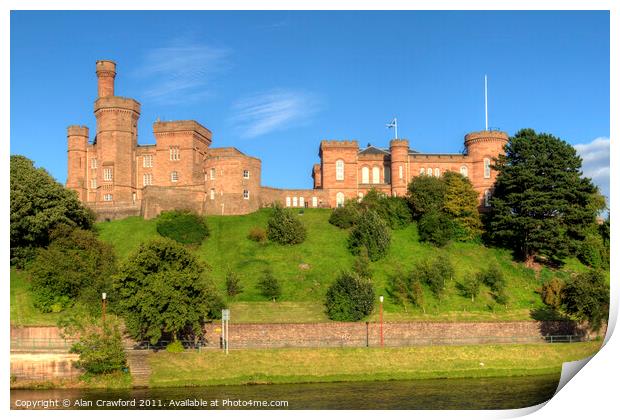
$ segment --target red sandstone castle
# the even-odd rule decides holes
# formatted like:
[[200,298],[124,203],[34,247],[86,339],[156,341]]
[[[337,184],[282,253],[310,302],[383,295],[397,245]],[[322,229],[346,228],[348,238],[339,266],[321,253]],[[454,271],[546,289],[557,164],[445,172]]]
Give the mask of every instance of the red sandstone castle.
[[447,171],[459,172],[470,179],[479,194],[481,208],[485,207],[496,176],[491,167],[492,160],[502,153],[508,138],[506,133],[498,131],[483,131],[465,135],[465,153],[449,154],[422,153],[410,148],[407,139],[394,139],[386,149],[372,146],[360,149],[357,141],[322,141],[319,150],[320,164],[315,164],[312,173],[314,181],[313,189],[289,190],[261,186],[261,160],[244,154],[234,147],[212,148],[212,132],[195,121],[158,121],[153,124],[156,145],[138,145],[137,140],[137,125],[140,114],[140,104],[134,99],[114,96],[116,65],[113,61],[97,60],[98,96],[93,107],[97,123],[95,139],[89,143],[89,128],[82,126],[68,126],[68,168],[67,187],[76,191],[81,201],[93,209],[101,220],[139,215],[149,218],[169,209],[190,209],[203,214],[246,214],[277,201],[287,207],[334,207],[343,205],[346,199],[357,199],[373,188],[386,194],[399,196],[406,195],[408,182],[415,176],[438,176]]

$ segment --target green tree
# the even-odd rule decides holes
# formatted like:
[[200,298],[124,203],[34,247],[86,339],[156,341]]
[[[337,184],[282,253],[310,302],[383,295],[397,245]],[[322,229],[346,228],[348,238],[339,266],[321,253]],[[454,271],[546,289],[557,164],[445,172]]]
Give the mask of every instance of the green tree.
[[243,287],[242,287],[239,275],[233,271],[229,269],[226,274],[226,283],[227,295],[230,297],[234,297],[243,292]]
[[399,267],[396,272],[388,277],[388,287],[387,291],[389,296],[391,297],[395,304],[402,305],[405,310],[406,310],[405,302],[409,299],[411,293],[408,284],[408,280],[406,276],[403,272]]
[[209,236],[209,230],[205,218],[188,210],[175,210],[171,211],[162,212],[157,219],[156,227],[157,231],[161,236],[169,238],[181,243],[191,245],[198,245],[202,243],[205,238]]
[[487,268],[480,271],[476,274],[477,277],[481,283],[489,287],[493,294],[493,296],[497,303],[506,305],[508,297],[505,292],[506,282],[504,275],[500,267],[495,263],[491,263]]
[[564,283],[559,279],[554,277],[554,278],[544,284],[539,291],[542,301],[547,305],[554,309],[560,309],[562,302],[562,298]]
[[120,325],[115,318],[109,317],[104,325],[99,320],[91,318],[81,320],[80,324],[75,324],[71,327],[65,326],[63,330],[65,335],[67,335],[67,331],[71,331],[71,335],[79,337],[77,341],[72,346],[69,352],[79,354],[79,360],[75,362],[75,366],[86,371],[86,373],[95,375],[111,373],[122,370],[127,367],[127,361],[124,349]]
[[266,269],[258,283],[258,287],[261,294],[265,297],[273,300],[274,301],[279,298],[282,294],[282,289],[280,283],[273,273],[270,269]]
[[347,200],[344,206],[334,208],[331,215],[329,219],[329,223],[342,229],[347,229],[351,227],[355,224],[360,213],[360,207],[359,203],[355,200]]
[[412,210],[415,219],[419,219],[424,215],[430,212],[441,212],[444,208],[446,189],[446,185],[441,178],[423,175],[415,177],[409,184],[407,199]]
[[357,274],[362,278],[368,279],[372,279],[372,271],[370,265],[370,260],[366,248],[361,248],[360,253],[353,262],[352,271]]
[[50,232],[61,224],[88,230],[92,228],[94,221],[94,214],[80,203],[76,193],[65,188],[59,183],[43,168],[35,168],[32,161],[23,156],[12,155],[10,159],[10,253],[11,263],[21,267],[36,255],[36,248],[45,247],[50,243]]
[[372,284],[368,279],[364,279],[355,273],[347,272],[342,272],[327,291],[325,304],[328,317],[333,320],[340,321],[358,321],[369,315],[372,311],[374,307],[375,295]]
[[516,255],[531,264],[536,256],[558,261],[567,255],[570,247],[585,237],[585,232],[594,224],[602,202],[597,189],[588,178],[582,178],[581,165],[582,161],[572,146],[550,134],[538,133],[531,129],[522,129],[511,138],[505,148],[505,155],[501,155],[494,166],[498,173],[492,198],[487,230],[491,239],[515,251]]
[[391,239],[390,231],[385,221],[378,216],[373,210],[366,210],[359,217],[357,223],[351,231],[348,240],[348,244],[349,248],[354,255],[359,255],[362,249],[365,249],[371,261],[376,261],[386,256],[389,250]]
[[270,241],[283,245],[290,245],[302,243],[306,237],[306,230],[300,220],[288,209],[284,209],[278,205],[274,205],[272,214],[268,221],[267,232],[267,236]]
[[100,309],[99,301],[102,292],[109,292],[111,288],[111,279],[116,270],[116,260],[112,247],[108,244],[101,242],[93,232],[71,227],[65,225],[61,225],[50,234],[51,242],[47,248],[40,249],[36,257],[30,265],[29,269],[32,280],[32,293],[35,306],[44,312],[58,312],[79,302],[92,312]]
[[223,305],[222,300],[205,277],[205,266],[185,247],[170,239],[158,238],[142,244],[136,251],[132,253],[121,267],[119,273],[115,278],[114,289],[117,296],[117,308],[124,318],[127,329],[135,339],[148,339],[155,344],[165,335],[177,341],[181,334],[197,336],[202,335],[202,326],[207,318],[217,318]]
[[479,276],[467,276],[459,286],[464,296],[471,298],[471,301],[474,302],[476,297],[479,295],[481,288],[481,282]]
[[596,270],[590,270],[587,272],[579,274],[567,282],[562,290],[562,308],[566,313],[575,317],[581,321],[588,321],[591,327],[595,331],[599,329],[603,322],[607,321],[609,310],[609,304],[610,296],[609,287],[606,283],[604,274],[600,271]]
[[418,232],[420,241],[424,242],[428,242],[438,247],[442,247],[448,244],[453,237],[455,231],[454,222],[452,218],[443,212],[433,210],[424,214],[420,219],[418,223]]
[[415,282],[427,284],[435,296],[440,299],[444,292],[448,281],[451,281],[454,275],[454,268],[448,257],[445,255],[439,255],[433,259],[424,260],[415,265],[411,277],[411,283],[412,289]]
[[448,171],[442,177],[446,187],[443,211],[454,219],[457,228],[457,239],[466,240],[470,240],[479,236],[482,232],[482,224],[478,208],[479,203],[478,194],[474,189],[470,180],[459,173]]

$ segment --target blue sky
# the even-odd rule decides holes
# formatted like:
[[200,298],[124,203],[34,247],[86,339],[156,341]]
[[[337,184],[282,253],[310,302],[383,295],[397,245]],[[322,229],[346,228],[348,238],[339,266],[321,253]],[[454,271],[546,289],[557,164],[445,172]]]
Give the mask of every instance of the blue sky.
[[296,188],[311,188],[311,165],[318,161],[318,146],[321,139],[356,139],[363,145],[387,146],[391,133],[384,125],[395,116],[399,119],[399,135],[409,139],[412,147],[427,152],[461,152],[463,135],[484,128],[483,77],[489,75],[489,125],[512,133],[525,126],[553,134],[575,145],[584,159],[584,171],[609,194],[609,12],[579,12],[217,12],[100,12],[11,12],[11,153],[26,155],[64,184],[66,177],[66,126],[74,124],[89,125],[93,137],[96,125],[92,110],[96,92],[95,60],[111,59],[117,62],[116,95],[135,98],[142,104],[138,143],[153,144],[152,123],[156,120],[195,119],[213,131],[213,147],[232,146],[263,161],[262,185]]

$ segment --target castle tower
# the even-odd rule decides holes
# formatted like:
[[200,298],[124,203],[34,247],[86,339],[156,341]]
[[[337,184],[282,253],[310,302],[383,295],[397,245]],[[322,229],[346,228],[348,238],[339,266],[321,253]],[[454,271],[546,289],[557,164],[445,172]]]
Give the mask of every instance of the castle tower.
[[88,165],[87,160],[87,147],[89,135],[89,129],[84,126],[71,125],[67,129],[68,157],[68,174],[66,184],[67,188],[74,190],[78,192],[78,196],[81,201],[86,201],[87,197],[86,193],[87,189],[87,169]]
[[97,124],[97,128],[95,140],[97,160],[99,164],[97,170],[97,177],[99,181],[100,191],[98,201],[104,201],[113,204],[135,204],[136,196],[136,176],[135,151],[137,144],[137,125],[140,114],[140,104],[133,99],[114,96],[114,80],[116,73],[116,64],[111,61],[101,60],[96,62],[96,71],[98,79],[98,97],[95,103],[94,108]]
[[407,163],[407,159],[409,151],[409,142],[405,139],[395,139],[390,141],[391,167],[391,177],[392,195],[397,196],[402,196],[406,195],[409,178]]
[[485,195],[490,193],[494,185],[497,174],[491,167],[498,156],[504,153],[504,148],[509,138],[506,132],[495,131],[485,131],[473,132],[466,135],[464,143],[472,166],[469,175],[470,180],[479,194],[481,209],[485,208]]

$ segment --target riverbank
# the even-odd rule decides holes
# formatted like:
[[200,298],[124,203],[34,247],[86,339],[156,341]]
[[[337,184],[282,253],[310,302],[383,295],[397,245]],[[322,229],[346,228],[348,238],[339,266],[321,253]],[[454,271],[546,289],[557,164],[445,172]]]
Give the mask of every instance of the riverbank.
[[563,362],[584,359],[600,349],[601,341],[583,343],[563,344],[488,345],[454,346],[426,346],[395,348],[347,348],[231,350],[228,356],[217,350],[199,353],[191,352],[176,354],[161,352],[151,354],[148,359],[152,371],[149,383],[150,387],[185,387],[219,385],[268,384],[354,381],[403,380],[445,378],[475,378],[559,374]]

